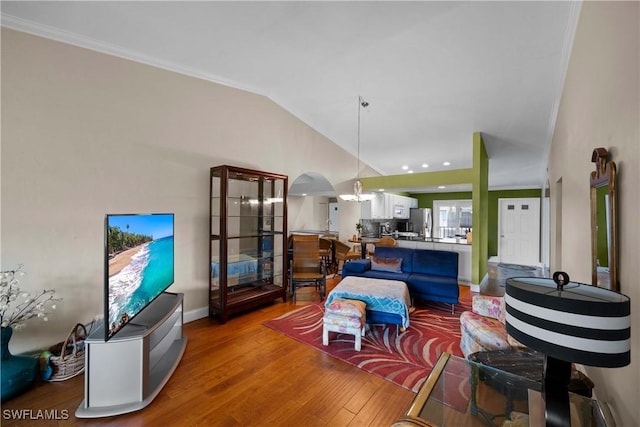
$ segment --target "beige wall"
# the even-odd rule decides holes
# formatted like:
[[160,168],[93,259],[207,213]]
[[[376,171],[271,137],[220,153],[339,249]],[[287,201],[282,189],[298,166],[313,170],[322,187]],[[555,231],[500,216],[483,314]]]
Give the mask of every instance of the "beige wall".
[[329,198],[324,196],[306,197],[300,197],[290,196],[288,207],[291,212],[289,219],[290,230],[325,230],[327,226],[328,210],[328,203]]
[[[321,171],[339,193],[351,191],[356,159],[265,97],[156,68],[2,28],[2,49],[1,268],[8,269],[22,262],[27,273],[22,282],[26,289],[55,288],[64,299],[48,324],[31,321],[27,328],[14,334],[11,351],[18,352],[38,348],[62,340],[75,322],[87,322],[103,312],[103,225],[105,213],[175,212],[176,276],[172,291],[185,293],[185,311],[208,307],[208,172],[211,165],[228,164],[287,174],[292,181],[305,171]],[[290,213],[299,225],[314,210],[293,202]],[[359,214],[350,206],[340,211],[347,216],[341,223],[354,225]],[[350,236],[354,231],[346,228],[342,234]]]
[[621,292],[630,297],[632,314],[632,338],[631,365],[615,369],[587,368],[589,377],[594,381],[597,397],[611,405],[619,426],[635,426],[640,424],[640,406],[637,401],[640,394],[640,279],[639,221],[640,203],[640,106],[640,33],[639,26],[640,2],[584,2],[582,7],[561,102],[550,154],[549,171],[551,186],[551,269],[567,271],[573,280],[590,284],[590,257],[589,174],[595,167],[590,161],[592,150],[597,147],[606,147],[610,152],[619,169],[619,255]]

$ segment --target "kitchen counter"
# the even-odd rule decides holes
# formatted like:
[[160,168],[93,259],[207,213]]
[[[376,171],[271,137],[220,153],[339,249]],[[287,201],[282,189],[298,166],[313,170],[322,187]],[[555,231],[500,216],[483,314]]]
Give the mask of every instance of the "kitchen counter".
[[442,243],[459,244],[464,245],[468,245],[471,243],[467,243],[467,239],[465,238],[445,238],[439,239],[429,238],[425,238],[424,241],[427,242]]
[[317,234],[321,235],[328,234],[336,234],[339,232],[337,231],[318,230],[314,230],[308,229],[310,230],[295,230],[289,231],[289,234]]
[[415,236],[406,236],[398,235],[391,233],[387,235],[397,240],[400,241],[425,242],[451,244],[470,245],[465,238],[438,238]]

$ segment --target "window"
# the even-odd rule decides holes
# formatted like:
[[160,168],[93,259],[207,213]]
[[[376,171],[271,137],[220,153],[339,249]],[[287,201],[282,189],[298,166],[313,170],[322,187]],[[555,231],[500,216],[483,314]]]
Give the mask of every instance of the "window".
[[434,218],[433,237],[446,238],[460,236],[465,236],[467,231],[471,230],[472,224],[472,200],[437,200],[433,202]]

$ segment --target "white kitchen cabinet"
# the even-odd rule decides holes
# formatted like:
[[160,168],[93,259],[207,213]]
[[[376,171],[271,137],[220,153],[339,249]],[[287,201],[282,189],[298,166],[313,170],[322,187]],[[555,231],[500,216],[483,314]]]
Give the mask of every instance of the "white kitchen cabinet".
[[391,217],[386,216],[385,205],[384,193],[375,193],[375,198],[371,202],[371,210],[372,218],[377,219],[386,219]]
[[459,254],[458,267],[459,265],[459,281],[467,283],[471,283],[472,277],[471,278],[472,266],[472,245],[453,245],[456,246],[456,250]]
[[[361,202],[361,218],[366,219],[389,219],[393,218],[402,219],[410,219],[410,208],[418,208],[418,200],[414,198],[388,193],[374,193],[375,197],[372,201]],[[397,214],[395,211],[398,206],[402,214]]]
[[384,193],[374,193],[374,199],[367,201],[361,202],[361,219],[380,219],[391,218],[391,216],[386,216],[385,203]]
[[364,219],[371,219],[373,218],[372,209],[372,201],[363,201],[365,202],[361,202],[361,218]]
[[387,218],[393,218],[393,205],[394,203],[393,194],[384,193],[383,207],[385,215],[387,215]]
[[410,219],[410,209],[413,207],[417,207],[418,203],[417,199],[401,195],[389,194],[389,201],[388,205],[391,207],[392,218],[405,219]]

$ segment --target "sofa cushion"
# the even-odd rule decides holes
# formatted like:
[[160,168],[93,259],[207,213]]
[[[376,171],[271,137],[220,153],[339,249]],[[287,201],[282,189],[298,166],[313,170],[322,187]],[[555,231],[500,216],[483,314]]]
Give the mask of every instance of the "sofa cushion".
[[438,276],[452,277],[457,279],[458,275],[458,253],[454,252],[434,250],[415,250],[413,253],[412,268],[412,272]]
[[370,260],[362,259],[356,259],[358,260],[353,260],[343,265],[343,276],[345,272],[349,272],[358,274],[363,273],[371,269],[371,265]]
[[409,277],[407,283],[410,289],[412,289],[418,294],[420,294],[420,290],[426,289],[430,295],[434,295],[455,296],[456,301],[459,295],[459,287],[456,278],[437,276],[428,276],[428,275],[412,273]]
[[385,258],[377,256],[371,256],[371,269],[375,271],[401,272],[402,258]]
[[414,249],[398,247],[391,247],[377,246],[375,252],[375,256],[385,258],[402,258],[401,271],[405,273],[411,273],[413,270],[413,254],[416,250]]

